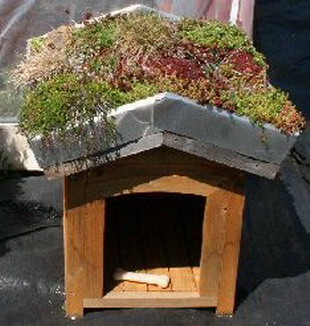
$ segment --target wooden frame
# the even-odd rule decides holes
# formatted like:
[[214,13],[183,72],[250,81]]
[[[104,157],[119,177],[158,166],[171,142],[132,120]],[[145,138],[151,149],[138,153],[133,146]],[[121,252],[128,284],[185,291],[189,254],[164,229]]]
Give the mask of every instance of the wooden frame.
[[[217,314],[224,315],[233,313],[234,309],[235,295],[243,210],[245,197],[243,191],[244,176],[238,171],[193,156],[169,149],[162,148],[117,161],[96,169],[65,178],[64,222],[66,301],[67,316],[82,316],[84,308],[141,307],[216,307]],[[104,243],[105,217],[105,198],[126,194],[151,192],[168,192],[204,196],[208,198],[204,216],[200,271],[199,292],[152,292],[104,293]]]

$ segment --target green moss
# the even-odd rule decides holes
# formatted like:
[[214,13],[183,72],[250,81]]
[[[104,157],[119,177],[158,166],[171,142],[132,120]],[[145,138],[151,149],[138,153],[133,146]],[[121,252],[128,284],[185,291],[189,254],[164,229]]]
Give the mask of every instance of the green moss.
[[[268,122],[288,133],[293,133],[303,128],[305,122],[303,117],[289,100],[287,94],[270,86],[267,76],[267,66],[263,56],[257,52],[252,43],[238,27],[218,22],[197,21],[188,19],[172,22],[153,13],[141,14],[122,15],[89,22],[82,28],[73,27],[56,30],[49,37],[53,44],[63,43],[63,64],[60,70],[47,70],[36,76],[36,83],[31,83],[31,74],[24,73],[25,85],[31,85],[26,90],[25,100],[21,113],[20,125],[24,133],[30,137],[40,134],[49,137],[54,130],[64,135],[69,131],[78,135],[83,125],[99,114],[105,118],[110,109],[166,91],[174,92],[194,100],[201,104],[211,104],[250,118],[254,122],[261,124]],[[39,49],[43,41],[39,37],[34,41],[34,48]],[[32,56],[42,62],[42,56],[35,52]],[[39,65],[28,64],[30,72]]]
[[244,48],[250,46],[250,42],[245,35],[245,33],[236,27],[229,24],[224,24],[216,21],[206,22],[201,21],[184,19],[181,24],[180,29],[181,36],[196,43],[213,47],[216,47],[232,49],[237,49]]
[[251,41],[248,38],[244,31],[237,27],[237,26],[226,23],[222,23],[217,21],[209,21],[207,22],[188,19],[184,19],[180,26],[180,32],[181,36],[185,39],[201,45],[216,49],[222,48],[220,49],[234,50],[239,49],[245,50],[254,55],[256,62],[264,67],[266,64],[263,55],[257,52]]
[[158,92],[158,88],[153,85],[136,83],[130,92],[125,92],[112,87],[106,82],[97,82],[90,80],[81,80],[78,75],[70,74],[66,74],[58,76],[46,82],[41,83],[39,87],[34,90],[30,90],[27,94],[21,111],[20,122],[20,126],[23,131],[27,133],[29,137],[33,137],[39,134],[48,137],[51,133],[56,131],[63,135],[70,133],[79,132],[82,126],[99,114],[105,116],[112,109],[127,103],[143,98],[154,95]]
[[40,134],[47,136],[53,131],[57,131],[64,134],[70,128],[77,130],[87,121],[101,111],[107,112],[102,94],[106,92],[106,86],[91,81],[83,82],[76,75],[68,74],[58,76],[46,82],[41,83],[36,89],[30,91],[26,94],[24,103],[21,111],[20,122],[21,129],[27,132],[30,137]]
[[153,96],[160,92],[160,89],[158,85],[147,83],[136,82],[131,90],[131,91],[124,93],[126,94],[126,98],[127,103],[133,102],[142,99],[152,96]]
[[238,94],[234,94],[230,99],[235,108],[235,112],[239,115],[243,115],[248,117],[254,122],[261,124],[265,122],[274,123],[277,117],[287,102],[289,97],[283,92],[274,88],[266,90],[267,89],[260,89],[254,92],[239,92]]
[[177,35],[177,29],[175,25],[159,16],[152,13],[147,13],[145,14],[131,14],[129,19],[127,16],[119,18],[119,24],[120,39],[122,43],[122,46],[126,47],[130,52],[134,52],[143,51],[152,54],[156,53],[161,50],[169,48],[176,41]]
[[36,52],[40,52],[43,47],[46,40],[47,39],[43,36],[38,36],[40,37],[36,37],[32,38],[30,43],[31,49],[32,50]]
[[116,42],[118,38],[118,33],[116,21],[104,20],[102,21],[96,21],[92,23],[87,24],[84,28],[78,28],[74,30],[73,35],[73,46],[77,52],[79,52],[89,56],[93,56],[94,54],[98,53],[104,49],[112,47]]

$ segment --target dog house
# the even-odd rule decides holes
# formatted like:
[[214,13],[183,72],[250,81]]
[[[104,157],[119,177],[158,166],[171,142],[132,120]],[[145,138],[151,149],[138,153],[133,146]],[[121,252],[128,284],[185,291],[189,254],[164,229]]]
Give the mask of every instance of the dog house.
[[[112,144],[88,154],[84,151],[83,142],[68,144],[57,142],[52,149],[48,148],[38,139],[33,147],[48,177],[64,177],[64,233],[65,255],[66,309],[68,316],[82,316],[85,308],[176,307],[215,307],[218,315],[231,315],[234,310],[235,295],[243,211],[245,199],[244,186],[248,173],[271,179],[275,177],[282,161],[295,141],[295,137],[287,137],[268,125],[262,128],[253,125],[245,118],[228,114],[213,108],[208,109],[170,94],[145,101],[141,104],[116,111],[115,115],[117,132],[121,137],[117,144]],[[169,287],[162,289],[153,285],[113,280],[113,273],[118,268],[133,272],[142,272],[146,275],[166,275],[170,277]],[[262,133],[269,139],[268,147],[259,140]],[[92,137],[103,134],[93,129]],[[97,144],[103,144],[99,136]]]
[[[67,314],[71,316],[82,316],[84,308],[155,307],[216,307],[217,314],[232,314],[234,307],[237,271],[244,202],[243,188],[245,176],[237,170],[165,146],[113,161],[83,172],[65,177],[65,209],[64,224],[65,246],[65,259]],[[115,267],[120,265],[127,269],[142,270],[147,273],[168,274],[171,280],[168,289],[161,289],[153,285],[139,284],[126,281],[113,283],[111,276]],[[179,211],[174,215],[170,204]],[[133,221],[137,214],[140,221]],[[186,201],[191,206],[186,210]],[[175,217],[169,221],[171,213]],[[152,202],[151,208],[145,208]],[[191,231],[191,226],[197,230]]]

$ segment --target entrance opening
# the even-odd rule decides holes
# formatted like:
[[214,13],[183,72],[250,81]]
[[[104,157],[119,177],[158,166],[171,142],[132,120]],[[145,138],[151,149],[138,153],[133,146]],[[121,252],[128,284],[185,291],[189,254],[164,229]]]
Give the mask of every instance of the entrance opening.
[[[202,226],[206,201],[206,197],[173,193],[143,193],[117,196],[106,199],[106,225],[104,262],[105,268],[105,293],[114,292],[158,292],[162,291],[179,292],[199,292],[199,269],[202,239]],[[138,271],[155,274],[165,274],[170,276],[171,283],[167,289],[162,289],[154,285],[140,284],[126,281],[118,282],[113,280],[113,273],[117,266],[129,271]]]

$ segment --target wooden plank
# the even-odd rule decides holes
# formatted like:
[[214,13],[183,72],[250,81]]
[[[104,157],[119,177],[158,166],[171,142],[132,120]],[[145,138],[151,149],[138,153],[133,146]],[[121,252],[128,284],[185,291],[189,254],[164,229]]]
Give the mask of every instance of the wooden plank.
[[239,256],[241,237],[245,196],[243,192],[239,190],[242,186],[238,185],[236,192],[231,192],[229,198],[227,218],[226,228],[224,249],[222,257],[222,267],[219,284],[218,297],[218,303],[216,313],[219,315],[231,315],[234,311],[236,288]]
[[216,307],[216,297],[200,297],[197,293],[183,292],[143,292],[141,293],[135,292],[129,293],[111,293],[102,298],[88,298],[84,299],[84,307],[87,308],[170,308],[209,307]]
[[199,290],[200,284],[200,267],[193,266],[192,269],[193,276],[196,288]]
[[[162,149],[149,152],[151,153],[146,152],[136,156],[126,158],[106,164],[104,169],[99,168],[89,171],[90,177],[90,181],[94,186],[93,197],[100,196],[107,197],[119,194],[127,190],[129,194],[135,187],[148,184],[153,181],[163,177],[175,175],[180,176],[185,176],[189,179],[197,182],[192,188],[198,190],[201,186],[210,190],[202,190],[196,194],[206,195],[214,190],[211,188],[221,187],[225,187],[227,181],[231,175],[237,175],[238,171],[226,167],[221,165],[212,163],[200,158],[174,150],[167,150]],[[156,183],[150,191],[160,191]],[[176,188],[170,191],[183,192]],[[103,183],[106,187],[101,187]]]
[[[271,179],[274,179],[279,169],[279,165],[271,163],[260,161],[244,155],[239,154],[233,151],[222,148],[209,143],[204,142],[178,135],[165,132],[146,136],[140,139],[136,142],[127,144],[122,148],[117,147],[114,151],[87,158],[81,158],[72,162],[68,162],[58,166],[53,166],[49,167],[45,170],[45,174],[50,178],[57,178],[76,173],[89,169],[98,169],[99,166],[105,165],[105,169],[108,168],[111,161],[119,161],[129,158],[141,156],[147,152],[157,151],[159,146],[163,146],[178,150],[197,157],[198,158],[204,158],[204,161],[212,161],[254,174]],[[189,168],[190,172],[196,170],[192,164]],[[208,170],[207,165],[200,165],[204,170]],[[175,162],[180,162],[178,158]],[[145,166],[149,166],[148,161]],[[154,156],[158,156],[157,152]],[[171,173],[176,173],[176,170]]]
[[200,272],[200,287],[199,292],[201,296],[217,296],[218,292],[218,287],[222,261],[222,256],[224,248],[226,221],[228,206],[228,200],[229,192],[225,190],[219,190],[208,197],[206,205],[203,227],[203,236],[201,253]]
[[204,196],[208,196],[218,189],[218,188],[212,185],[206,184],[186,176],[175,175],[169,176],[153,175],[147,174],[143,176],[118,177],[104,182],[104,187],[99,183],[93,182],[94,187],[93,198],[97,198],[99,193],[103,197],[107,198],[108,197],[135,193],[158,192],[170,192],[184,194],[191,194]]
[[[251,173],[270,179],[274,179],[280,167],[278,164],[261,161],[225,148],[219,147],[211,143],[208,143],[178,135],[167,133],[164,134],[164,145],[171,148],[193,155],[200,158],[204,158],[210,162],[218,163],[220,165],[225,165],[228,169],[233,168]],[[208,167],[204,166],[204,170],[208,170]]]
[[119,293],[111,292],[106,294],[103,298],[129,298],[127,299],[134,298],[139,298],[154,299],[161,298],[165,299],[178,298],[185,298],[183,297],[190,298],[199,298],[199,294],[196,292],[165,292],[161,293],[149,292],[135,292]]
[[208,196],[218,189],[217,188],[207,184],[202,183],[185,176],[171,175],[173,176],[165,176],[151,181],[144,184],[140,184],[135,187],[128,190],[125,190],[121,193],[130,193],[135,192],[133,193],[154,192],[170,192],[182,194],[193,194],[197,195]]
[[64,202],[64,237],[65,259],[66,308],[67,316],[83,316],[83,298],[88,297],[101,297],[103,294],[103,243],[104,221],[104,201],[100,199],[89,203],[86,195],[87,187],[85,176],[80,176],[77,180],[65,179],[64,188],[65,199]]
[[[80,232],[78,223],[84,218],[84,208],[83,203],[85,199],[85,178],[81,179],[80,182],[81,188],[75,187],[70,183],[70,177],[66,177],[64,180],[64,218],[63,222],[64,238],[65,273],[66,304],[66,312],[67,316],[83,316],[83,294],[85,286],[83,278],[84,271],[83,267],[79,270],[80,263],[79,258],[79,254],[73,249],[77,241],[80,246],[79,240]],[[80,206],[73,208],[69,208],[74,189],[75,191],[76,200],[80,202]]]

